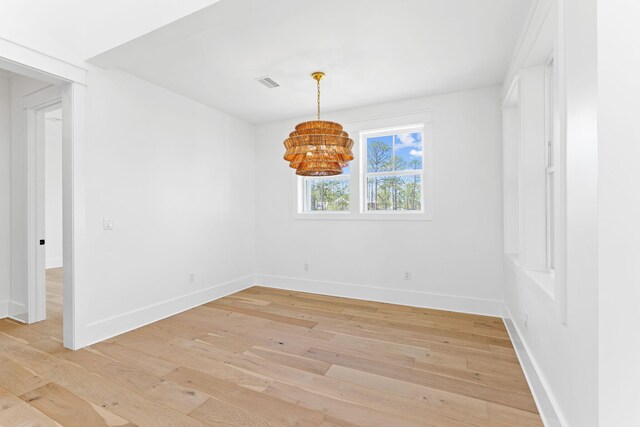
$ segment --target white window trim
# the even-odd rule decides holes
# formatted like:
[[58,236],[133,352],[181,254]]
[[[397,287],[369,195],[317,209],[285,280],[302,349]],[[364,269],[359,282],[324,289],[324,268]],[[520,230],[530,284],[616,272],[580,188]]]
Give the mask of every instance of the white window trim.
[[[524,91],[520,88],[516,107],[519,111],[520,135],[516,142],[519,146],[519,158],[516,164],[518,168],[518,203],[519,207],[518,254],[505,253],[505,260],[520,273],[523,280],[552,308],[558,298],[562,298],[562,289],[565,273],[562,257],[562,233],[564,229],[560,223],[564,210],[561,182],[563,170],[563,160],[560,153],[563,142],[560,136],[558,71],[552,52],[545,62],[522,70],[518,84],[526,83],[528,89]],[[550,190],[551,178],[553,182],[553,196]],[[553,66],[551,77],[549,74],[549,66]],[[553,264],[550,257],[553,252],[554,256]],[[532,200],[539,204],[532,206]],[[522,110],[524,104],[528,109]]]
[[[304,212],[304,177],[294,175],[293,182],[294,207],[293,218],[307,220],[331,220],[416,221],[431,221],[433,217],[433,145],[432,112],[428,110],[350,122],[345,125],[345,129],[356,142],[353,149],[355,158],[350,164],[351,169],[350,180],[350,211],[330,211]],[[423,211],[363,211],[363,205],[364,197],[362,179],[364,177],[362,169],[364,164],[361,154],[361,141],[360,134],[384,131],[416,128],[422,126],[423,140],[422,198]],[[415,171],[411,171],[407,174],[413,175]]]
[[[367,161],[361,161],[359,165],[360,186],[359,191],[359,202],[360,214],[370,216],[386,215],[401,216],[409,215],[413,216],[425,214],[426,204],[427,200],[424,189],[421,192],[421,210],[417,211],[370,210],[367,209],[367,178],[371,176],[405,176],[420,175],[422,185],[425,186],[425,150],[423,149],[422,160],[422,170],[418,171],[414,170],[400,171],[367,172]],[[359,151],[362,160],[367,159],[367,148],[366,139],[377,136],[388,136],[400,132],[418,131],[422,133],[423,147],[426,140],[425,125],[421,123],[412,125],[391,127],[391,128],[369,130],[359,132]]]
[[[514,169],[517,173],[515,179],[517,192],[505,193],[504,201],[511,207],[513,203],[518,207],[516,219],[517,228],[504,229],[509,232],[508,245],[505,245],[505,264],[512,269],[514,276],[510,279],[518,286],[525,286],[531,293],[532,297],[545,306],[558,321],[566,326],[567,318],[567,199],[566,195],[567,177],[567,161],[566,72],[563,59],[565,55],[563,40],[562,22],[558,22],[558,7],[549,3],[549,7],[536,10],[535,23],[524,35],[526,42],[522,43],[513,60],[504,86],[503,105],[509,110],[505,116],[509,125],[503,134],[505,147],[510,144],[518,158],[506,157],[505,176],[512,176]],[[548,65],[550,57],[554,57],[553,70],[555,105],[554,120],[554,186],[555,260],[553,272],[548,270],[544,262],[537,269],[527,264],[527,254],[524,250],[529,236],[525,235],[523,225],[525,217],[523,209],[524,194],[527,190],[524,185],[522,172],[527,158],[522,155],[523,139],[525,135],[522,131],[523,121],[522,108],[531,106],[531,102],[537,102],[537,98],[523,97],[523,73],[530,67]],[[545,89],[541,81],[538,89]],[[516,200],[508,197],[515,193]]]

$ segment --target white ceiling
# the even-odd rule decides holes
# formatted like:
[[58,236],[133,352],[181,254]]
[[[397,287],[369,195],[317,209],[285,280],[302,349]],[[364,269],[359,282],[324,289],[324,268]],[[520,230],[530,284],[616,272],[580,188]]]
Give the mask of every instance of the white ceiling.
[[0,37],[81,66],[84,59],[91,57],[154,30],[212,4],[219,0],[111,0],[107,1],[101,0],[0,0]]
[[[315,110],[315,82],[308,76],[312,71],[321,70],[328,74],[323,83],[323,110],[327,111],[499,84],[503,81],[513,51],[531,4],[531,0],[298,0],[223,0],[187,17],[91,59],[96,64],[107,67],[114,66],[186,96],[253,123],[261,123],[287,118],[313,114]],[[282,86],[268,90],[254,79],[267,75]]]

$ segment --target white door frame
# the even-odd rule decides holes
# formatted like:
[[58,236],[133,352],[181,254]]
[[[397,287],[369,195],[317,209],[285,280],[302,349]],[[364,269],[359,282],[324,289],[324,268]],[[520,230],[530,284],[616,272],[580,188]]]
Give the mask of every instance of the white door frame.
[[28,241],[27,302],[28,323],[38,322],[46,319],[46,279],[45,274],[46,254],[46,244],[41,243],[45,238],[45,113],[62,107],[61,89],[57,86],[52,85],[38,91],[24,98],[27,121],[28,193],[28,218],[27,237]]
[[[64,283],[63,292],[63,338],[64,346],[71,349],[76,349],[82,346],[81,330],[78,326],[82,322],[76,302],[77,291],[83,289],[86,264],[84,256],[85,244],[85,116],[86,70],[80,67],[27,48],[4,39],[0,39],[0,68],[57,85],[59,90],[58,96],[62,104],[62,144],[63,230]],[[32,238],[36,233],[35,208],[36,194],[34,185],[28,184],[28,208],[29,226],[27,247],[40,243]],[[28,269],[27,276],[36,270],[37,250],[29,250],[29,260],[24,268]],[[25,283],[29,291],[28,305],[37,300],[37,294]],[[33,182],[36,166],[34,162],[28,172]],[[30,308],[29,317],[33,314]]]

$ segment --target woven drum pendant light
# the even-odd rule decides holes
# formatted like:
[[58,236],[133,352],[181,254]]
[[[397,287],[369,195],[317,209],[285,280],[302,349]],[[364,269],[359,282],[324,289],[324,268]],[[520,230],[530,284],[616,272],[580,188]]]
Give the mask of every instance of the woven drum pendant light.
[[284,142],[286,150],[284,159],[289,162],[290,167],[296,169],[296,174],[303,176],[328,176],[341,174],[343,170],[354,157],[352,152],[353,142],[340,124],[333,122],[320,120],[320,82],[326,75],[322,72],[315,72],[311,75],[317,83],[317,120],[309,121],[298,124],[295,129]]

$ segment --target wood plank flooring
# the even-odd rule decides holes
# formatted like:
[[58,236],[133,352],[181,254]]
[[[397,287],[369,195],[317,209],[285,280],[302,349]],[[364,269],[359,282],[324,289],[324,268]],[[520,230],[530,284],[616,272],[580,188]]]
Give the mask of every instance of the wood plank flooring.
[[62,277],[59,269],[48,271],[48,321],[26,326],[10,320],[0,320],[0,426],[200,426],[204,425],[227,426],[543,426],[501,319],[495,318],[254,287],[75,352],[64,349],[61,342]]

